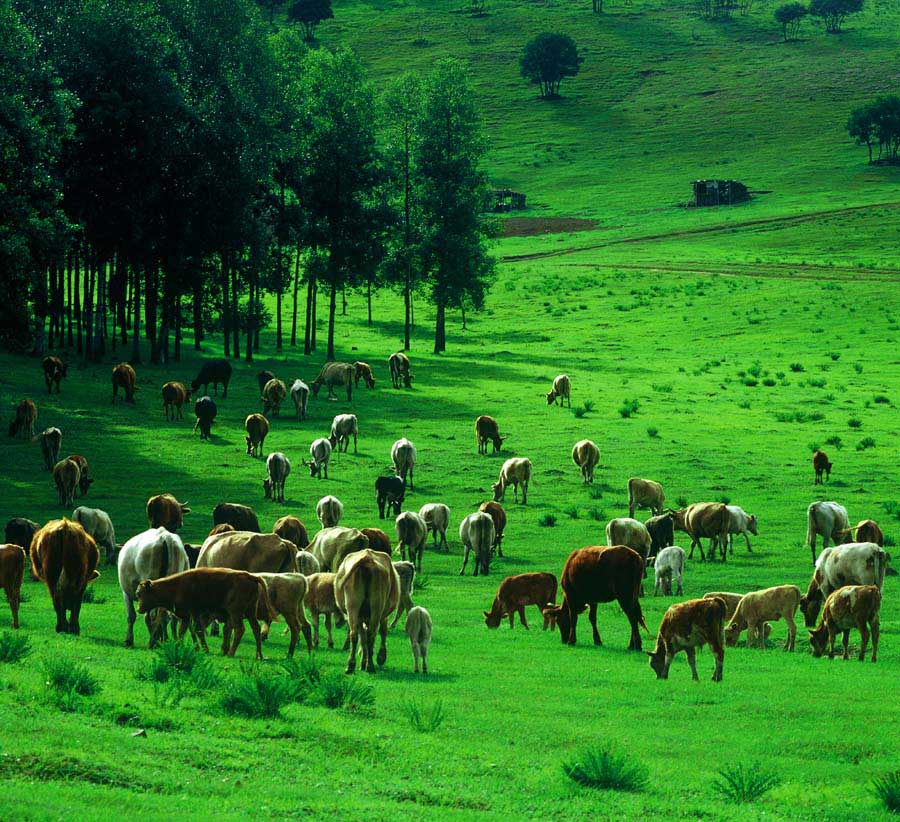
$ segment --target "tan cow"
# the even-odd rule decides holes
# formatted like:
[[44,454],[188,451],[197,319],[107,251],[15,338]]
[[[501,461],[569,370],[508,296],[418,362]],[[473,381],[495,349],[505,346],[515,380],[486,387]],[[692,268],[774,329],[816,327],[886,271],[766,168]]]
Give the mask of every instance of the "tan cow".
[[661,484],[652,480],[633,477],[628,480],[629,517],[634,517],[635,510],[642,508],[649,508],[655,516],[661,516],[665,495]]
[[[693,504],[684,509],[672,510],[674,528],[688,534],[691,538],[691,546],[688,558],[692,558],[695,547],[699,547],[702,561],[706,559],[701,542],[701,538],[718,538],[722,560],[725,561],[731,520],[727,506],[722,503],[712,503],[707,502]],[[710,548],[710,560],[714,559],[714,548]]]
[[282,380],[274,378],[267,382],[262,392],[263,410],[264,416],[280,416],[280,407],[282,403],[287,395],[287,388]]
[[181,382],[173,381],[165,383],[162,387],[163,406],[167,421],[178,419],[183,419],[182,407],[191,400],[191,391],[184,386]]
[[261,456],[265,439],[269,431],[269,423],[264,415],[257,413],[252,413],[245,418],[245,427],[247,434],[245,438],[248,455]]
[[369,364],[361,361],[357,361],[353,363],[354,371],[354,386],[358,387],[361,378],[363,380],[367,388],[371,389],[375,387],[375,378]]
[[572,458],[574,463],[580,468],[582,477],[583,484],[588,484],[593,483],[594,477],[594,470],[600,459],[600,449],[590,440],[585,439],[577,442],[574,446],[572,452]]
[[58,492],[60,504],[66,507],[71,507],[73,504],[75,491],[79,484],[80,476],[80,470],[76,462],[67,458],[56,463],[53,469],[53,476],[55,485]]
[[558,399],[560,407],[567,405],[571,407],[570,393],[571,387],[571,383],[570,379],[567,375],[563,374],[554,378],[551,391],[547,393],[547,405],[556,404]]
[[138,389],[136,385],[136,373],[133,367],[129,363],[123,362],[113,367],[112,372],[112,402],[115,403],[117,398],[119,388],[123,389],[125,402],[131,404],[135,403],[134,394]]
[[293,542],[298,550],[306,549],[309,544],[309,540],[307,530],[302,522],[299,518],[292,516],[283,516],[276,521],[273,527],[273,532],[283,539]]
[[313,627],[313,647],[319,647],[319,616],[324,614],[327,637],[327,647],[334,648],[332,633],[332,615],[337,615],[339,625],[344,620],[335,600],[334,581],[336,574],[329,572],[318,572],[307,576],[308,589],[304,601],[305,606],[309,609]]
[[336,571],[345,556],[369,548],[368,539],[359,529],[340,526],[332,526],[321,530],[317,533],[309,544],[308,549],[316,558],[319,562],[323,571]]
[[[293,657],[301,630],[306,641],[308,653],[312,651],[311,629],[304,610],[303,602],[308,590],[307,578],[301,573],[288,572],[290,573],[260,573],[254,574],[265,582],[271,610],[283,616],[290,631],[290,642],[287,657]],[[271,614],[266,613],[263,607],[259,607],[257,617],[265,623],[262,630],[263,640],[268,637],[271,618]]]
[[197,561],[196,568],[209,567],[228,568],[256,573],[285,573],[298,571],[296,557],[297,550],[295,545],[273,533],[266,534],[247,531],[233,531],[207,537],[202,546]]
[[0,586],[4,590],[12,615],[12,629],[19,629],[18,617],[20,600],[20,595],[26,561],[26,552],[21,546],[13,544],[2,544],[0,548]]
[[794,617],[800,604],[801,592],[796,585],[782,585],[748,593],[742,598],[725,630],[726,645],[732,646],[736,644],[743,630],[747,630],[747,639],[748,647],[755,644],[765,648],[764,625],[769,622],[784,619],[788,627],[788,635],[784,648],[785,652],[795,650],[796,628]]
[[14,420],[10,423],[8,433],[10,437],[20,436],[24,440],[31,439],[34,435],[34,428],[38,414],[36,403],[28,399],[24,399],[17,405]]
[[863,586],[845,586],[831,593],[825,603],[821,622],[815,629],[809,631],[813,655],[819,658],[824,652],[827,644],[829,648],[829,659],[834,657],[834,644],[837,633],[843,632],[843,660],[849,659],[849,633],[852,628],[857,628],[861,636],[861,643],[858,657],[858,661],[864,661],[870,632],[872,640],[872,662],[876,663],[880,629],[880,622],[879,618],[882,595],[878,586],[872,585]]

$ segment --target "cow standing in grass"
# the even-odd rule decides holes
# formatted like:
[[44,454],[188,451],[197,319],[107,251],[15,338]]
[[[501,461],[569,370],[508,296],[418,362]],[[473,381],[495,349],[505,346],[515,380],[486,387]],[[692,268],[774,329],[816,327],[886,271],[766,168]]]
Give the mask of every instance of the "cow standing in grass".
[[201,440],[210,440],[211,428],[217,415],[217,408],[215,403],[210,396],[203,396],[195,404],[195,409],[196,421],[193,429],[194,433],[199,427]]
[[475,430],[478,449],[478,453],[486,455],[489,441],[493,446],[493,453],[498,453],[501,449],[502,443],[508,436],[499,436],[499,427],[497,422],[493,417],[486,415],[480,415],[475,422]]
[[396,390],[402,387],[411,388],[411,381],[413,377],[410,371],[410,362],[408,356],[402,352],[396,352],[389,357],[389,369],[393,386]]
[[309,388],[306,383],[299,379],[295,379],[293,383],[290,392],[294,404],[296,417],[300,420],[305,420],[307,411],[309,394]]
[[258,413],[252,413],[246,417],[245,421],[247,454],[254,456],[261,456],[265,439],[269,431],[269,424],[266,418],[262,415]]
[[401,477],[405,485],[408,474],[410,490],[414,488],[413,481],[414,468],[417,460],[417,450],[413,443],[404,437],[395,441],[391,449],[391,457],[394,467],[396,475]]
[[20,594],[24,576],[24,570],[26,562],[26,551],[19,544],[0,544],[0,587],[4,591],[11,611],[12,623],[11,628],[19,629],[19,621],[18,617],[20,600]]
[[353,364],[342,362],[331,362],[325,364],[313,382],[310,387],[316,398],[322,385],[326,386],[328,390],[327,398],[332,399],[337,398],[334,392],[335,386],[346,386],[348,404],[352,399],[354,368]]
[[55,464],[53,471],[53,478],[59,497],[60,504],[66,507],[71,507],[73,504],[75,491],[78,486],[80,478],[80,470],[75,462],[67,458]]
[[192,512],[186,503],[180,503],[173,495],[167,493],[151,497],[148,501],[146,506],[148,522],[151,528],[164,527],[172,533],[176,533],[183,523],[183,515]]
[[183,418],[182,407],[191,400],[191,391],[186,388],[181,382],[173,381],[165,383],[162,387],[163,406],[167,421]]
[[627,482],[628,493],[629,517],[633,518],[636,510],[640,508],[649,508],[654,516],[662,515],[665,495],[661,484],[652,480],[632,477]]
[[375,387],[375,378],[369,364],[361,361],[358,361],[353,363],[354,371],[354,386],[358,387],[361,379],[363,380],[367,388],[371,389]]
[[337,448],[339,453],[348,451],[349,447],[350,438],[352,435],[354,447],[354,453],[357,453],[358,425],[358,420],[355,414],[341,414],[334,417],[329,438],[332,448]]
[[812,463],[814,468],[815,478],[814,485],[824,484],[823,474],[826,480],[830,480],[830,472],[832,468],[832,464],[825,452],[817,449],[812,456]]
[[571,383],[570,379],[567,375],[563,374],[554,378],[551,391],[546,394],[548,405],[559,403],[560,407],[566,406],[571,407],[570,393],[571,389]]
[[583,484],[591,484],[594,480],[594,470],[600,459],[600,451],[596,444],[589,440],[584,439],[577,442],[574,446],[572,452],[572,459],[576,466],[580,468]]
[[332,446],[328,439],[323,437],[315,440],[310,444],[310,451],[311,461],[303,461],[303,464],[309,467],[311,477],[315,477],[328,479],[328,466],[332,452]]
[[284,503],[284,489],[285,481],[291,470],[290,460],[281,452],[274,452],[268,456],[266,464],[268,475],[263,483],[265,498]]
[[525,614],[525,606],[536,605],[541,612],[544,620],[543,629],[547,629],[550,619],[542,614],[546,608],[555,606],[557,594],[557,579],[553,574],[540,572],[521,574],[507,577],[501,583],[494,598],[490,611],[482,611],[488,628],[498,628],[503,618],[508,617],[510,630],[514,625],[514,617],[518,612],[520,623],[525,629],[529,628]]
[[69,454],[67,458],[77,463],[80,469],[79,488],[79,496],[85,496],[91,484],[95,481],[88,476],[89,468],[87,458],[81,455]]
[[523,492],[522,504],[527,504],[527,497],[528,485],[532,479],[533,467],[531,461],[526,458],[510,458],[505,461],[501,469],[497,483],[492,483],[492,489],[494,493],[494,500],[498,502],[502,501],[507,487],[511,485],[514,489],[514,498],[518,503],[518,491],[520,484]]
[[14,420],[10,423],[8,433],[10,437],[15,437],[19,436],[24,440],[34,437],[34,428],[38,414],[37,407],[33,401],[26,399],[17,404]]
[[843,660],[849,660],[849,636],[851,628],[857,628],[861,636],[861,643],[858,657],[858,661],[864,661],[870,633],[872,640],[872,662],[876,663],[880,631],[880,608],[883,594],[877,585],[852,585],[843,587],[831,593],[825,603],[821,623],[813,630],[809,631],[811,648],[815,657],[820,657],[829,645],[829,659],[834,657],[834,645],[837,634],[842,632],[843,646]]
[[72,520],[80,523],[87,533],[93,537],[99,548],[103,548],[104,559],[108,562],[115,557],[117,549],[115,533],[112,521],[108,514],[100,509],[80,506],[73,511]]
[[468,561],[470,552],[475,551],[473,575],[477,576],[480,573],[487,576],[490,570],[491,552],[494,542],[495,532],[493,520],[489,514],[480,511],[470,514],[461,521],[459,531],[460,539],[464,547],[464,560],[459,575],[463,575]]
[[831,501],[818,501],[809,505],[807,513],[808,524],[806,541],[811,550],[813,563],[816,564],[816,542],[818,534],[822,536],[823,544],[823,550],[828,547],[829,539],[837,546],[849,541],[849,520],[846,508],[838,503]]
[[48,356],[43,358],[42,363],[42,367],[48,394],[52,393],[52,388],[55,384],[57,395],[60,391],[60,381],[67,376],[67,364],[63,362],[60,358],[53,356]]
[[134,393],[139,390],[136,384],[136,373],[133,367],[128,363],[122,362],[113,367],[112,372],[112,402],[115,403],[118,395],[119,387],[123,390],[125,403],[134,404]]
[[485,513],[489,514],[493,520],[495,536],[491,551],[492,557],[496,552],[496,556],[503,557],[502,546],[502,541],[504,534],[507,521],[507,517],[504,509],[502,505],[496,501],[490,500],[481,503],[478,510]]
[[222,397],[227,399],[227,392],[232,373],[232,367],[227,359],[219,359],[204,362],[197,376],[191,383],[192,392],[198,392],[202,385],[202,394],[207,395],[209,384],[212,383],[214,391],[218,397],[218,387],[220,383],[223,387]]
[[695,599],[673,605],[666,611],[661,622],[654,651],[648,653],[650,664],[658,679],[668,679],[669,668],[675,655],[681,651],[686,653],[694,682],[699,680],[696,665],[696,650],[708,644],[716,662],[712,678],[714,682],[722,681],[724,657],[723,625],[725,610],[725,601],[715,597],[710,599]]
[[53,427],[44,430],[39,436],[42,456],[46,470],[52,471],[53,467],[59,460],[59,453],[61,448],[62,434],[59,428]]
[[287,390],[285,384],[277,378],[273,378],[267,382],[262,391],[263,413],[266,416],[280,416],[280,408],[282,403],[287,395]]

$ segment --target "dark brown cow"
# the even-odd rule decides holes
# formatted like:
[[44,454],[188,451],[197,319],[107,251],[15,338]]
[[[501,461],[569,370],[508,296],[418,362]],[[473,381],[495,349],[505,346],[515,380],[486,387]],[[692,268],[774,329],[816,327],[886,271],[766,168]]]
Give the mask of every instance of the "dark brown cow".
[[724,656],[723,625],[726,609],[725,601],[718,597],[695,599],[673,605],[666,611],[661,622],[654,652],[648,652],[650,664],[659,679],[667,679],[673,657],[682,650],[686,653],[694,681],[699,679],[696,667],[696,649],[708,643],[715,659],[715,666],[712,678],[714,682],[722,681]]
[[31,547],[30,554],[33,573],[45,583],[51,596],[57,617],[56,632],[80,634],[79,616],[83,595],[88,584],[98,577],[99,550],[94,540],[80,524],[65,518],[49,522],[35,534]]
[[283,516],[274,523],[273,532],[283,539],[293,542],[299,551],[308,547],[310,541],[306,527],[299,518],[292,516]]
[[[726,504],[703,502],[690,505],[684,509],[669,511],[673,518],[673,528],[687,533],[691,538],[691,546],[688,558],[692,558],[695,547],[699,547],[702,561],[706,559],[701,542],[701,538],[717,538],[720,549],[721,559],[725,561],[731,520],[730,514]],[[710,560],[715,559],[715,546],[711,545],[709,555]]]
[[26,399],[17,404],[14,420],[9,425],[8,433],[10,437],[20,436],[23,440],[32,438],[34,435],[34,427],[38,416],[37,407],[33,401]]
[[162,394],[164,410],[167,420],[183,419],[182,407],[191,400],[191,391],[184,386],[181,382],[173,381],[165,383],[162,388]]
[[66,458],[78,464],[80,470],[79,487],[79,496],[85,496],[90,486],[94,482],[94,478],[89,478],[88,473],[88,461],[83,455],[71,454]]
[[176,533],[183,523],[183,515],[192,512],[186,503],[180,503],[173,495],[166,493],[149,498],[147,505],[147,515],[150,528],[164,527],[172,533]]
[[674,517],[670,514],[662,514],[664,515],[651,517],[643,523],[651,537],[651,546],[649,556],[655,556],[664,548],[674,545]]
[[7,522],[5,528],[5,543],[18,545],[23,548],[28,552],[34,535],[40,528],[39,524],[26,518],[18,517],[14,517]]
[[872,520],[869,519],[860,521],[853,530],[855,533],[855,542],[871,542],[882,547],[884,546],[884,533],[878,524]]
[[505,511],[501,504],[495,501],[491,500],[482,503],[479,507],[479,511],[489,514],[494,522],[495,536],[491,551],[492,555],[496,552],[497,556],[503,557],[502,548],[502,541],[507,520]]
[[555,606],[557,591],[557,578],[551,573],[526,573],[505,578],[500,585],[494,599],[490,611],[483,611],[487,628],[497,628],[503,618],[508,616],[510,629],[514,624],[514,616],[518,612],[520,622],[525,629],[529,628],[525,615],[525,606],[536,605],[544,616],[543,630],[550,624],[550,616],[543,613],[547,606]]
[[215,506],[213,513],[213,521],[216,525],[224,523],[230,524],[238,531],[247,531],[260,533],[261,531],[257,515],[251,507],[235,503],[221,503]]
[[131,404],[135,403],[134,394],[138,389],[136,385],[136,373],[133,367],[128,363],[122,362],[113,367],[112,372],[112,402],[115,403],[117,398],[119,387],[123,389],[125,402]]
[[597,603],[618,601],[631,626],[629,650],[642,651],[639,625],[648,631],[638,597],[644,570],[643,560],[637,552],[625,546],[589,546],[572,552],[567,559],[560,580],[563,591],[563,604],[545,610],[545,615],[555,619],[564,644],[576,645],[576,627],[579,614],[589,607],[589,619],[592,625],[594,645],[602,645],[596,622]]
[[815,479],[814,484],[824,484],[823,479],[823,473],[826,479],[830,479],[830,472],[832,468],[832,464],[829,460],[828,456],[824,451],[816,450],[812,456],[812,461],[815,473]]
[[257,378],[260,394],[263,395],[265,387],[269,381],[276,379],[276,375],[272,372],[268,370],[263,370],[257,374]]
[[191,391],[198,392],[202,385],[202,395],[207,395],[209,384],[212,383],[214,392],[218,395],[218,387],[220,383],[223,387],[222,398],[227,398],[227,392],[232,373],[232,367],[226,358],[204,362],[198,375],[191,383]]
[[59,428],[53,427],[44,430],[38,436],[41,448],[42,456],[46,470],[51,471],[56,463],[59,461],[59,452],[61,447],[62,433]]
[[375,379],[370,365],[364,362],[358,361],[353,364],[354,368],[354,386],[358,387],[360,379],[364,380],[366,387],[370,389],[375,387]]
[[75,491],[79,484],[80,478],[80,470],[77,463],[67,458],[55,464],[53,468],[53,478],[59,496],[60,504],[70,508],[73,504]]
[[249,455],[261,456],[264,442],[269,430],[269,423],[264,415],[257,413],[252,413],[246,417],[245,421],[247,453]]
[[501,449],[502,443],[508,436],[499,436],[499,427],[497,422],[493,417],[486,415],[479,415],[475,421],[475,430],[479,454],[487,454],[488,441],[493,443],[493,453],[498,453]]
[[390,538],[387,533],[380,529],[376,528],[364,528],[360,531],[369,539],[369,549],[390,555],[392,554],[392,550]]
[[0,586],[4,591],[12,613],[12,629],[19,629],[18,613],[19,609],[21,587],[23,582],[26,554],[25,549],[15,544],[0,545]]
[[52,393],[52,387],[55,383],[57,393],[59,393],[61,380],[67,376],[67,364],[63,362],[60,358],[53,356],[48,356],[43,358],[42,365],[46,385],[48,393]]

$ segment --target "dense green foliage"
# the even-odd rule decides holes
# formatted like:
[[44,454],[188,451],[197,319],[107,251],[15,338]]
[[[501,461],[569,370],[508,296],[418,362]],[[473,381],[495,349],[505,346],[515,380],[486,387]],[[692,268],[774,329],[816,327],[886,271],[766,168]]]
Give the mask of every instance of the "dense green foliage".
[[554,99],[558,97],[560,85],[564,78],[577,75],[582,59],[578,54],[577,47],[573,39],[567,35],[552,33],[542,33],[529,40],[526,44],[520,59],[520,69],[523,77],[540,87],[542,99]]
[[776,20],[782,27],[782,32],[785,42],[797,39],[802,19],[810,13],[808,7],[799,2],[793,2],[778,7],[773,14]]
[[855,140],[857,145],[867,145],[870,163],[874,161],[873,146],[878,145],[877,160],[893,164],[898,162],[898,151],[900,151],[900,97],[893,95],[879,97],[873,102],[852,111],[847,123],[847,131]]
[[863,7],[863,0],[810,0],[809,12],[812,16],[819,17],[823,20],[828,33],[839,33],[844,22],[849,15],[859,13]]

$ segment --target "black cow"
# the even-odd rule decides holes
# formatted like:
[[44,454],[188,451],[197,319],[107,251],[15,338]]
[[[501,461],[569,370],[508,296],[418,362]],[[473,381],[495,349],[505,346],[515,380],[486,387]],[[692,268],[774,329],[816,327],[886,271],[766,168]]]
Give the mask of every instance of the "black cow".
[[261,532],[259,522],[255,511],[249,506],[233,503],[220,503],[213,509],[213,525],[228,524],[233,526],[236,531],[242,531]]
[[651,546],[647,557],[655,557],[662,548],[674,545],[674,517],[670,514],[664,514],[664,515],[651,517],[644,523],[651,537]]
[[188,558],[190,568],[195,568],[202,547],[197,547],[184,542],[184,548]]
[[195,404],[195,409],[196,421],[193,430],[195,432],[199,426],[201,440],[205,439],[209,439],[212,425],[217,413],[217,408],[215,402],[208,396],[202,396]]
[[380,518],[385,519],[385,508],[392,509],[395,516],[399,515],[405,495],[405,483],[401,477],[394,475],[378,477],[375,482],[376,498]]
[[192,392],[197,392],[202,384],[204,394],[208,393],[208,384],[212,383],[215,391],[218,396],[218,384],[223,384],[223,398],[227,398],[227,391],[232,372],[232,365],[225,359],[206,361],[202,366],[199,374],[191,383]]
[[33,536],[40,527],[37,523],[28,519],[20,517],[14,517],[7,522],[5,529],[5,542],[8,544],[13,544],[21,546],[28,553]]
[[259,389],[261,395],[263,394],[266,384],[271,380],[276,378],[273,372],[267,370],[263,370],[257,374]]

